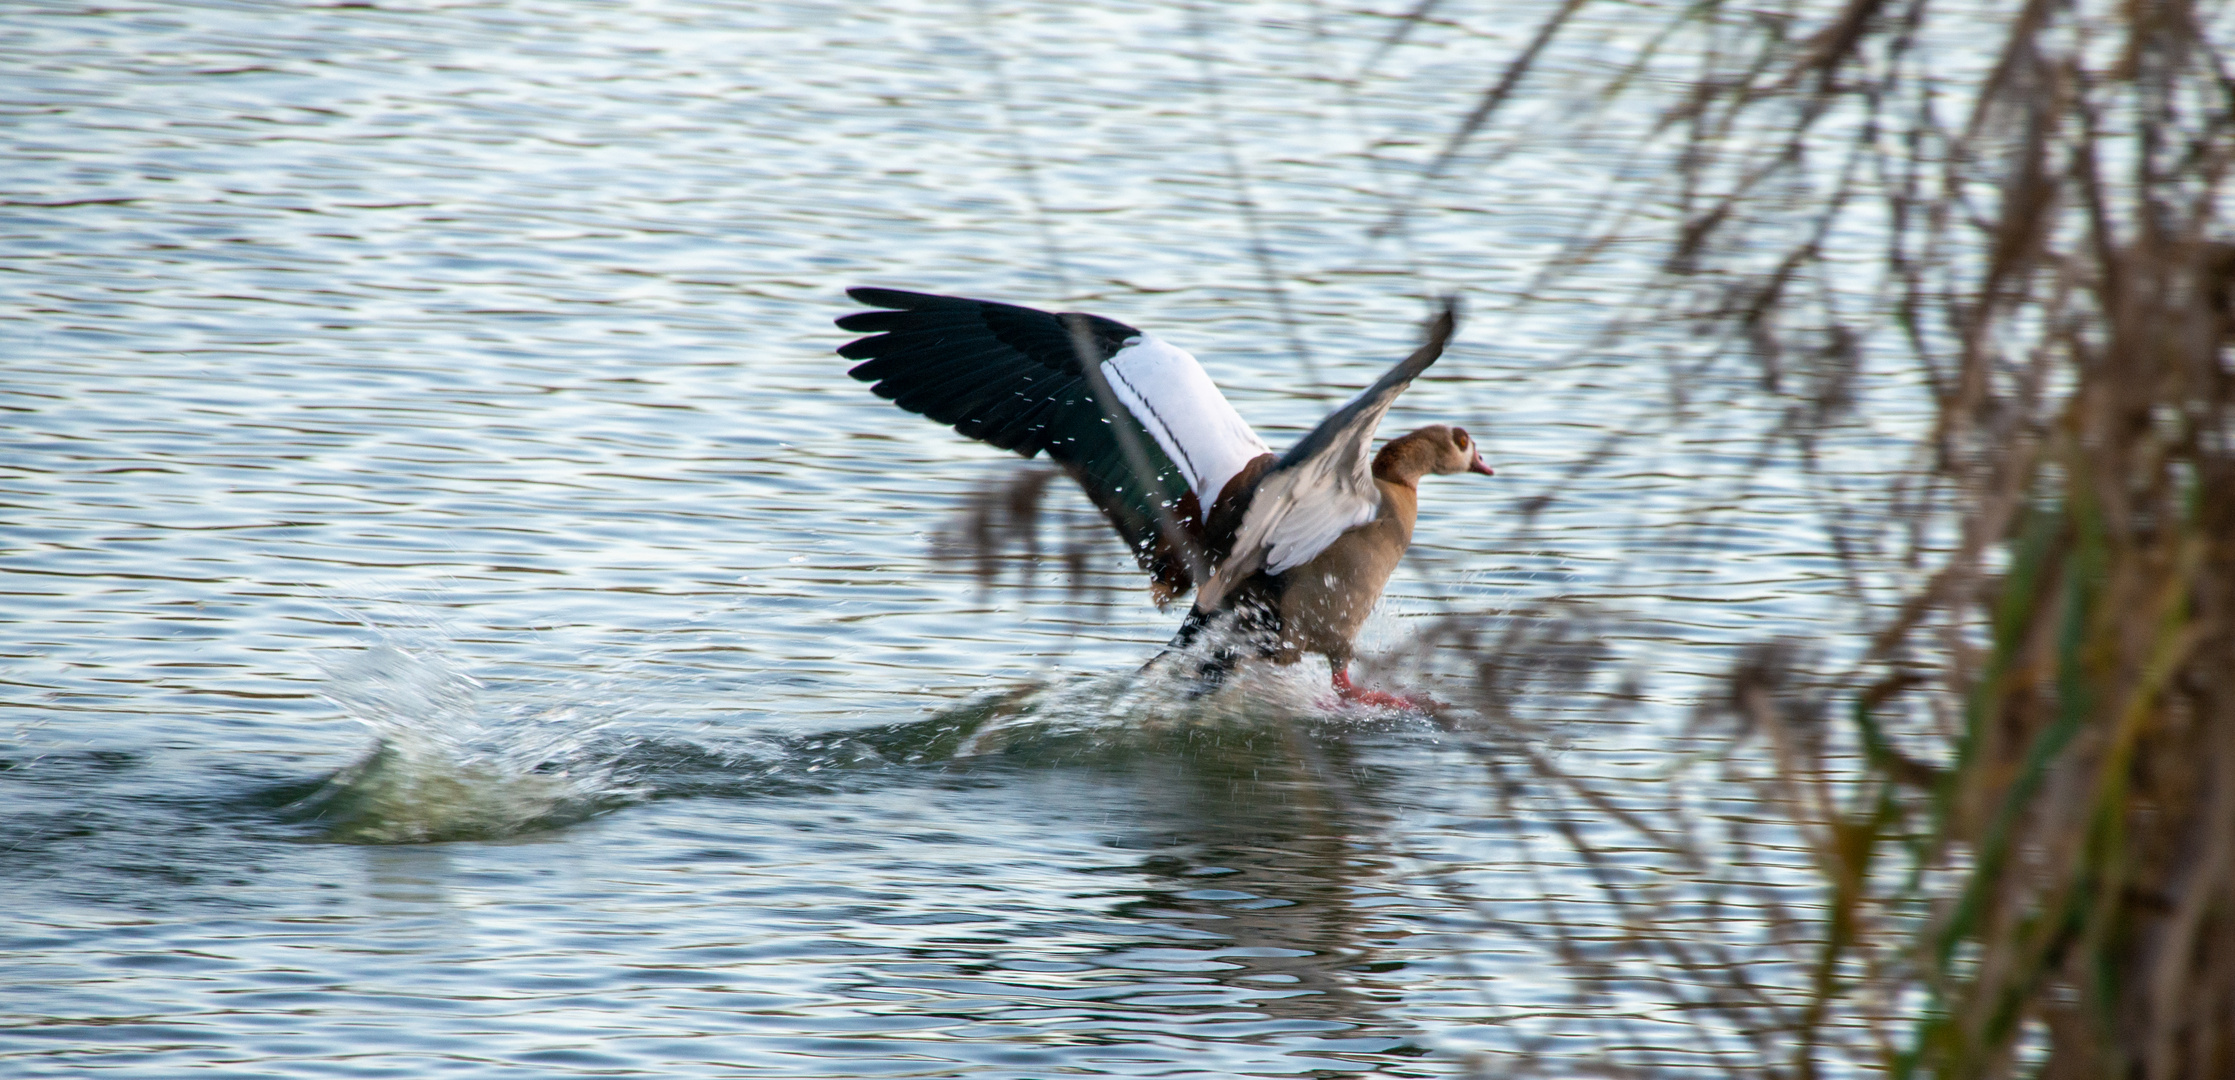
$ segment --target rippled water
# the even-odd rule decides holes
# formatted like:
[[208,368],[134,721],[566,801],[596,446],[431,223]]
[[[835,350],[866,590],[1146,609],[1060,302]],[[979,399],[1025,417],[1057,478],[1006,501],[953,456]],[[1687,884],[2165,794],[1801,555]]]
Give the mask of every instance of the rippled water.
[[[1537,260],[1592,206],[1576,170],[1615,157],[1585,130],[1496,161],[1492,181],[1435,188],[1404,241],[1367,235],[1530,20],[1473,10],[1387,54],[1352,88],[1390,19],[1304,4],[1187,5],[567,3],[12,5],[0,12],[0,409],[0,906],[0,1072],[117,1074],[914,1076],[1450,1074],[1560,1031],[1567,999],[1518,908],[1543,882],[1507,864],[1520,823],[1497,813],[1468,737],[1420,720],[1329,712],[1307,671],[1189,710],[1125,682],[1170,631],[1114,544],[1096,540],[1082,592],[1051,556],[989,591],[932,535],[1012,462],[871,397],[831,354],[844,285],[874,283],[1090,308],[1191,347],[1276,446],[1409,348],[1424,293],[1459,288],[1476,312],[1449,357],[1399,404],[1389,429],[1452,418],[1483,434],[1499,478],[1432,483],[1413,555],[1367,637],[1394,648],[1420,617],[1591,595],[1652,616],[1652,687],[1717,667],[1734,633],[1808,632],[1831,576],[1788,478],[1741,475],[1751,447],[1703,436],[1566,490],[1520,542],[1511,523],[1601,439],[1664,407],[1657,361],[1590,350],[1608,309],[1584,286],[1519,309]],[[1671,687],[1634,715],[1551,701],[1601,768],[1649,779],[1683,696]],[[1324,390],[1291,349],[1254,262],[1220,133],[1230,134]],[[1736,503],[1707,565],[1638,574],[1690,508]],[[1579,107],[1551,90],[1516,108],[1515,128],[1542,131]],[[1028,160],[1049,208],[1036,216],[1017,167]]]

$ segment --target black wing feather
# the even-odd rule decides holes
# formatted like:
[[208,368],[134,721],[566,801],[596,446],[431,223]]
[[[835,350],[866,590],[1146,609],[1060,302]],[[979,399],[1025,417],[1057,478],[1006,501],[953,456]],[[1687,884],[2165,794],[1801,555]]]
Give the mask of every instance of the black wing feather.
[[[1030,457],[1043,452],[1070,472],[1107,516],[1144,567],[1178,591],[1190,585],[1181,556],[1160,538],[1155,503],[1164,502],[1190,529],[1200,529],[1185,476],[1138,423],[1121,413],[1120,422],[1131,423],[1155,476],[1137,478],[1080,365],[1079,350],[1062,316],[1021,306],[889,289],[849,288],[851,298],[882,310],[851,313],[837,320],[839,328],[871,335],[838,347],[839,355],[861,362],[848,373],[900,407],[954,427],[960,433]],[[1087,360],[1100,365],[1140,333],[1134,327],[1088,315]]]

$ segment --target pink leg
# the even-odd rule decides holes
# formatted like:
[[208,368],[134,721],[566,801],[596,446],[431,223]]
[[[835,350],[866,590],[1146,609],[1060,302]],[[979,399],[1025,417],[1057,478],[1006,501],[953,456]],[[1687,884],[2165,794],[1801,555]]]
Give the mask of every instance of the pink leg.
[[1347,702],[1372,706],[1391,707],[1423,712],[1429,712],[1435,704],[1432,700],[1417,700],[1403,696],[1359,688],[1352,683],[1347,673],[1347,665],[1333,667],[1332,684],[1339,697]]

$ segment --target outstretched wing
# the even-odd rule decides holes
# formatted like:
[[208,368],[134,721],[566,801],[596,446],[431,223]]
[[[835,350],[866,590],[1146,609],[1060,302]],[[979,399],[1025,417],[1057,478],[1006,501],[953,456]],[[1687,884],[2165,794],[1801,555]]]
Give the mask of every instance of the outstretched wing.
[[[1159,528],[1160,515],[1176,523],[1199,545],[1207,510],[1246,464],[1271,452],[1227,402],[1192,355],[1112,319],[1085,315],[1076,340],[1061,315],[1013,305],[877,288],[853,288],[848,295],[878,309],[837,319],[839,328],[871,334],[838,348],[839,355],[864,361],[848,373],[900,407],[952,426],[960,433],[1028,457],[1044,452],[1077,480],[1158,583],[1160,599],[1180,594],[1193,584],[1186,557]],[[1096,364],[1123,415],[1106,416],[1081,360]],[[1148,474],[1140,476],[1114,424],[1127,423]]]
[[1234,587],[1261,569],[1276,574],[1307,563],[1348,530],[1374,520],[1382,500],[1372,476],[1370,446],[1375,430],[1398,395],[1440,356],[1455,326],[1455,306],[1449,302],[1430,326],[1426,343],[1346,404],[1332,413],[1295,445],[1259,480],[1228,555],[1197,593],[1196,608],[1214,612]]

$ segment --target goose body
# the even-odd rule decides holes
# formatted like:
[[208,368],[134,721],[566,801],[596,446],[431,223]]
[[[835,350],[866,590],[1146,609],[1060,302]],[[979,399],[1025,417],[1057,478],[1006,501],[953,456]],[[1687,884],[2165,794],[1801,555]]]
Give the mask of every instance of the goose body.
[[1439,425],[1418,429],[1370,453],[1374,431],[1397,395],[1439,356],[1455,325],[1449,308],[1431,325],[1428,342],[1277,456],[1235,411],[1190,354],[1158,338],[1106,318],[887,289],[855,288],[848,295],[874,309],[837,319],[840,328],[870,334],[838,348],[840,355],[862,362],[848,373],[899,406],[1026,457],[1044,453],[1076,479],[1149,573],[1160,606],[1196,588],[1197,596],[1172,646],[1188,646],[1214,626],[1230,630],[1202,670],[1209,686],[1247,654],[1292,664],[1307,652],[1328,658],[1335,688],[1346,696],[1393,704],[1402,700],[1356,690],[1346,676],[1354,639],[1410,541],[1416,516],[1418,480],[1429,473],[1490,472],[1464,429]]

